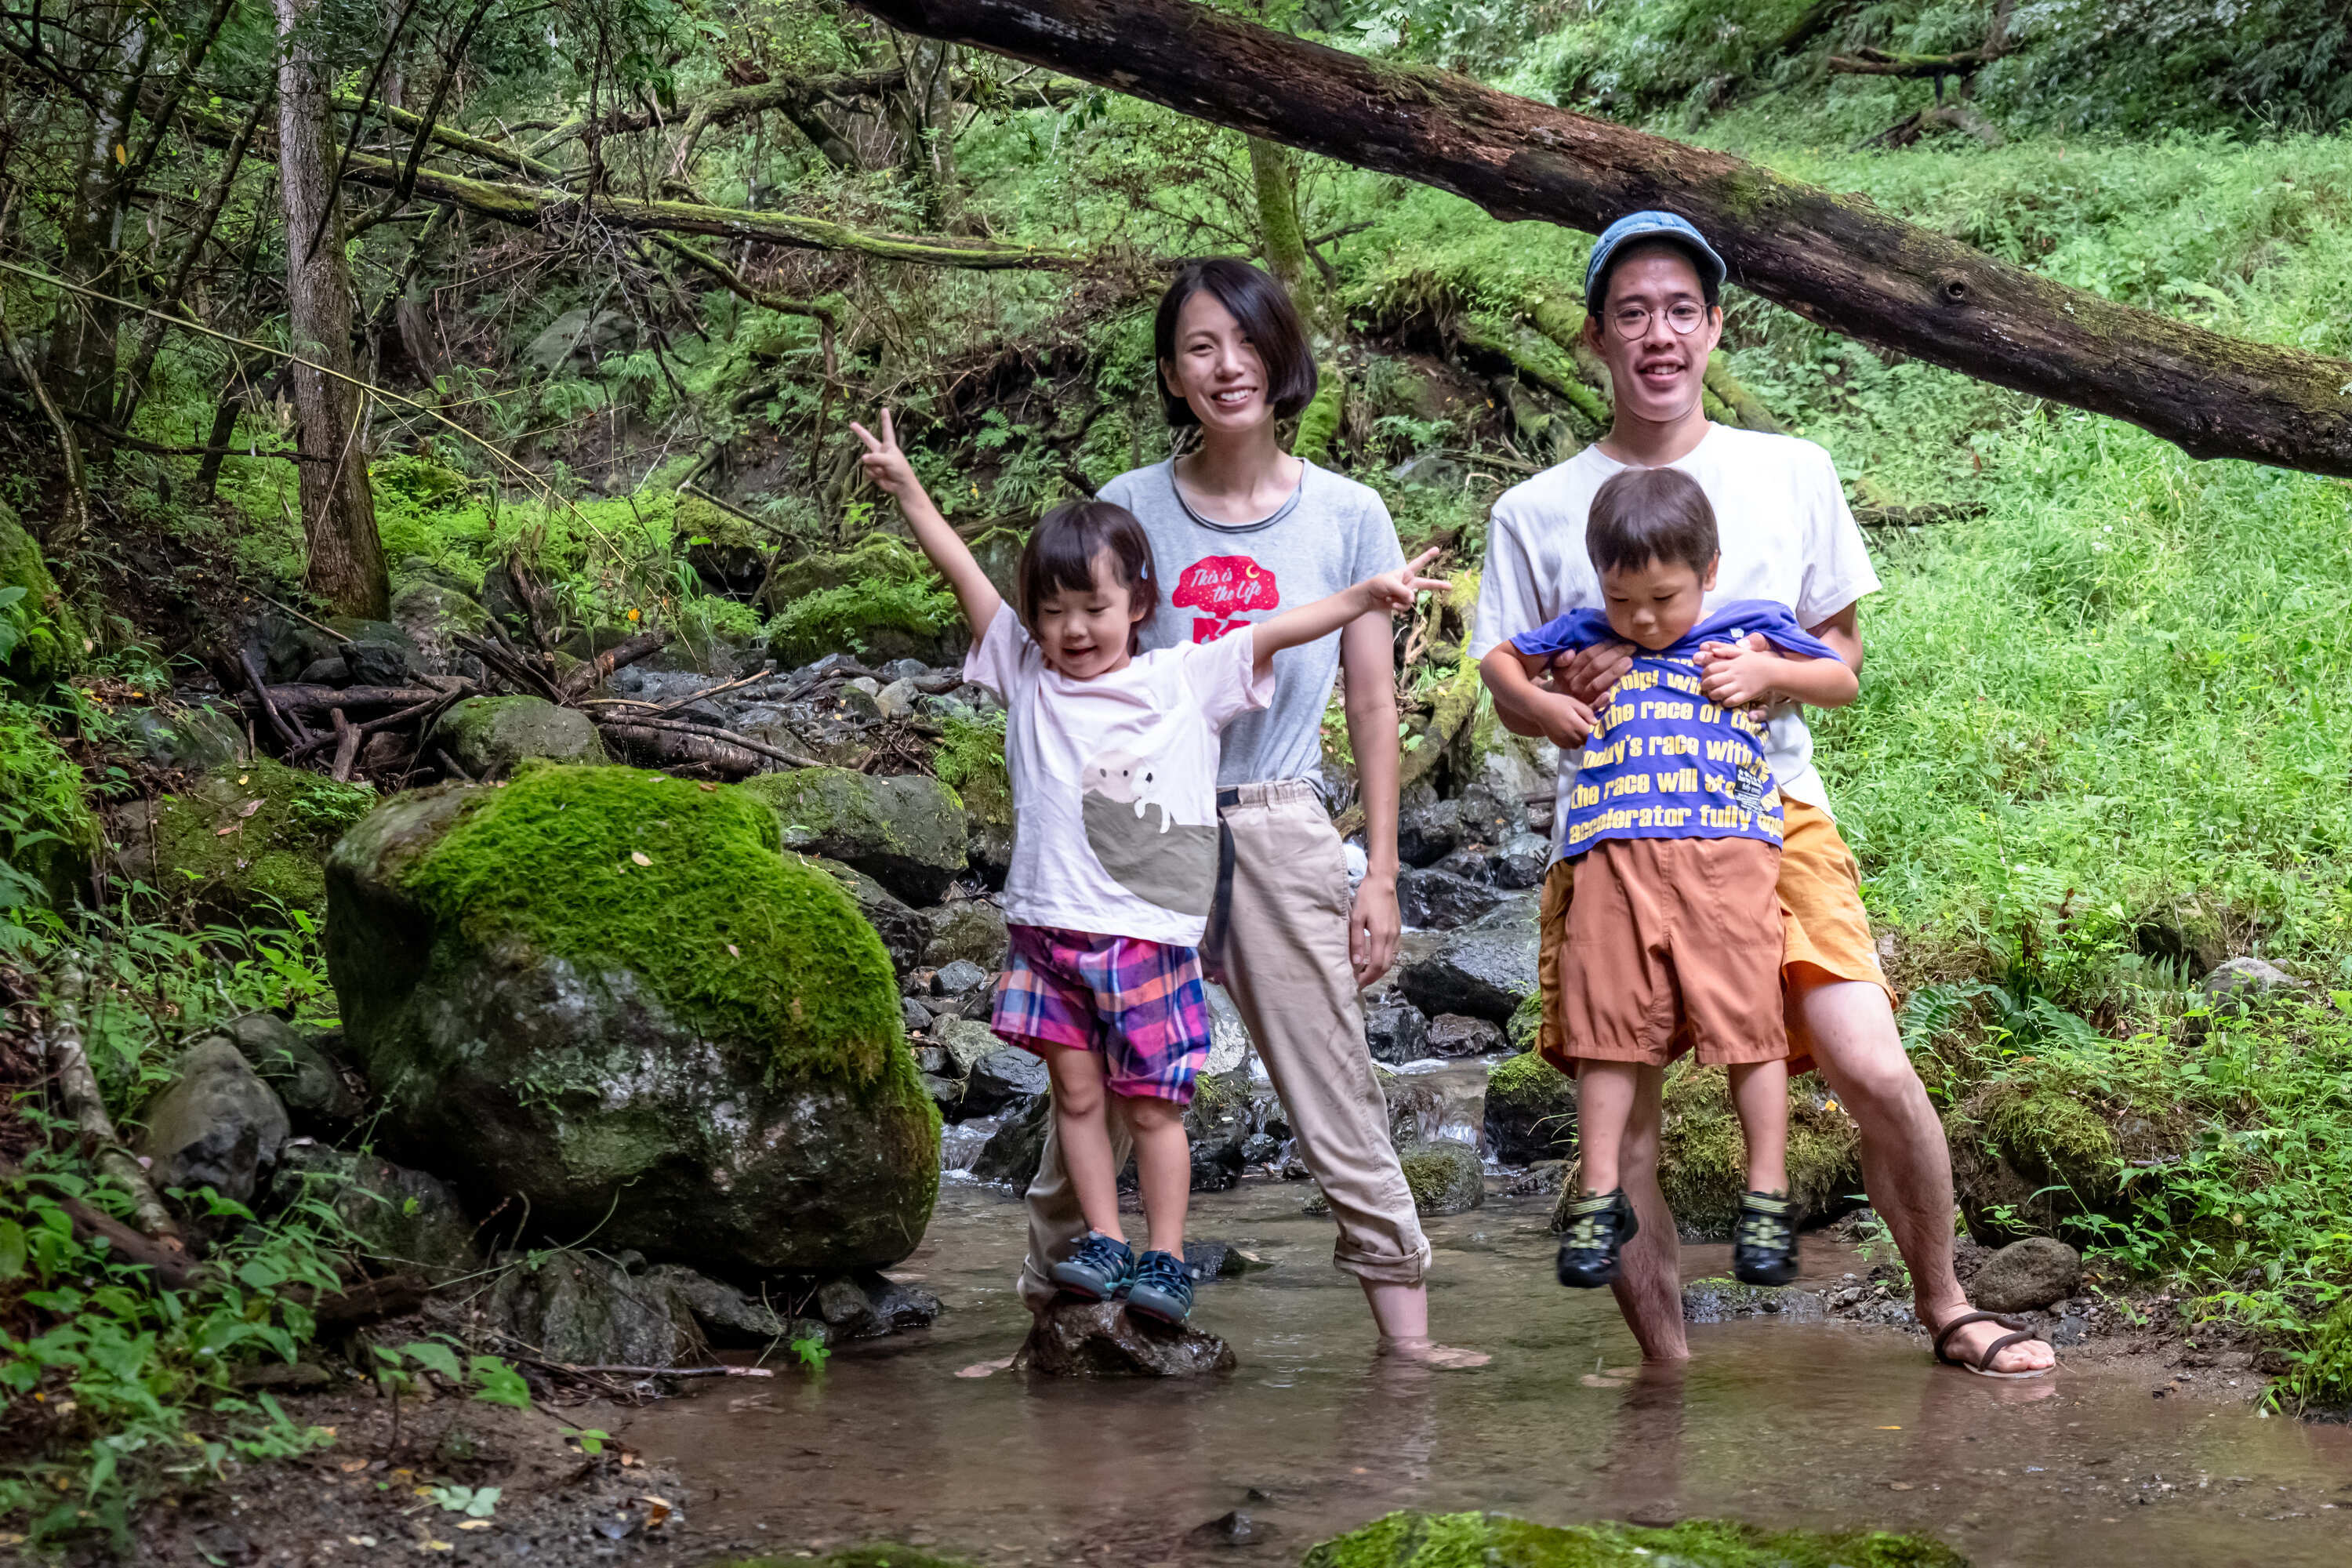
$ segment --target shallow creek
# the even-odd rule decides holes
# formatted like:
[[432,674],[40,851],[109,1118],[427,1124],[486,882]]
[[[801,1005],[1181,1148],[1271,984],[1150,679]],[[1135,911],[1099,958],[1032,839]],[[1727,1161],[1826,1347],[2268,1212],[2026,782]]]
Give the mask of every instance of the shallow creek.
[[[1024,1234],[1018,1201],[998,1190],[950,1183],[921,1248],[897,1272],[939,1292],[948,1308],[935,1330],[838,1352],[819,1378],[790,1372],[766,1387],[737,1380],[625,1416],[630,1446],[688,1477],[696,1529],[783,1552],[892,1539],[996,1563],[1296,1563],[1308,1544],[1396,1508],[1494,1509],[1549,1522],[1722,1515],[1784,1528],[1914,1530],[1940,1535],[1979,1564],[2342,1564],[2352,1535],[2352,1430],[2259,1418],[2251,1404],[2150,1395],[2164,1376],[2143,1364],[2085,1365],[2038,1383],[2007,1384],[1931,1368],[1922,1341],[1889,1331],[1757,1319],[1692,1329],[1693,1362],[1678,1378],[1635,1374],[1632,1342],[1605,1292],[1564,1292],[1549,1279],[1549,1200],[1492,1200],[1485,1209],[1433,1222],[1433,1313],[1443,1339],[1494,1353],[1481,1371],[1439,1373],[1374,1360],[1360,1291],[1329,1266],[1331,1224],[1297,1212],[1311,1186],[1252,1180],[1230,1194],[1195,1196],[1192,1234],[1242,1245],[1273,1267],[1200,1288],[1195,1321],[1232,1341],[1241,1369],[1228,1378],[1195,1384],[1062,1384],[1014,1374],[956,1375],[1016,1348],[1026,1321],[1013,1287]],[[1255,1539],[1239,1547],[1190,1533],[1234,1509],[1249,1516]],[[1858,1263],[1815,1242],[1807,1273],[1829,1280]],[[1685,1247],[1688,1278],[1723,1269],[1727,1247]]]

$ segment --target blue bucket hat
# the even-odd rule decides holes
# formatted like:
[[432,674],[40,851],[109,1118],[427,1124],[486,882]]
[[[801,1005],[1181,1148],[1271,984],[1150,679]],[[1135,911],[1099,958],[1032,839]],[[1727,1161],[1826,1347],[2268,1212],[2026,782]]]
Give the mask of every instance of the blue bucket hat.
[[1599,308],[1595,291],[1604,280],[1612,257],[1628,243],[1660,238],[1686,249],[1704,283],[1719,289],[1727,274],[1727,265],[1696,227],[1676,214],[1657,210],[1644,210],[1622,217],[1602,232],[1591,253],[1586,271],[1585,294],[1588,310]]

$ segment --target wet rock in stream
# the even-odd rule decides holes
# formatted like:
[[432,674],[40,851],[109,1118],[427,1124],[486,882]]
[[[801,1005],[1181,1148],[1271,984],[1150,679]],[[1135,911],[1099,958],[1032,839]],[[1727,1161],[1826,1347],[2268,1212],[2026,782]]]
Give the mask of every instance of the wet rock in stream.
[[1238,1363],[1224,1340],[1194,1327],[1168,1325],[1129,1311],[1118,1302],[1085,1302],[1070,1297],[1059,1297],[1040,1314],[1014,1362],[1015,1368],[1048,1376],[1091,1377],[1196,1377],[1230,1372]]

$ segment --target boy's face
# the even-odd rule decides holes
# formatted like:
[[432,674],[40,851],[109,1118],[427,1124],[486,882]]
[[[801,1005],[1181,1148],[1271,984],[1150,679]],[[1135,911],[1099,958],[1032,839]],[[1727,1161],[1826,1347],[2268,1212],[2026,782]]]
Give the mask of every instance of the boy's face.
[[1667,647],[1683,638],[1700,617],[1704,594],[1714,586],[1719,557],[1709,560],[1703,574],[1685,563],[1654,559],[1642,568],[1602,573],[1601,583],[1606,615],[1616,635],[1651,652]]
[[1126,666],[1132,627],[1146,613],[1135,604],[1130,587],[1118,580],[1118,570],[1108,550],[1093,562],[1093,583],[1087,590],[1058,589],[1035,606],[1031,632],[1049,665],[1073,679],[1091,679]]

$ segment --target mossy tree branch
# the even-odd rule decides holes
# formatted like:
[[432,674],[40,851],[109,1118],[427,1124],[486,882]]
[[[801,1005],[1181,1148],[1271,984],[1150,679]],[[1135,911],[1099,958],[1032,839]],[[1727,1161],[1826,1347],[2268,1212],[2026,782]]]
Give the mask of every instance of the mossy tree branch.
[[1252,25],[1189,0],[859,0],[860,6],[901,28],[988,48],[1143,97],[1196,118],[1453,191],[1507,220],[1539,218],[1595,232],[1629,209],[1671,205],[1708,233],[1738,283],[1831,330],[2003,386],[2130,421],[2201,458],[2234,458],[2352,477],[2352,363],[2237,339],[2077,289],[1745,160],[1538,104],[1448,72],[1367,59]]

